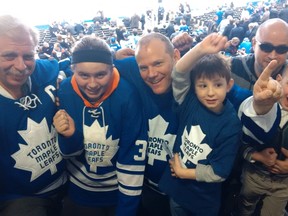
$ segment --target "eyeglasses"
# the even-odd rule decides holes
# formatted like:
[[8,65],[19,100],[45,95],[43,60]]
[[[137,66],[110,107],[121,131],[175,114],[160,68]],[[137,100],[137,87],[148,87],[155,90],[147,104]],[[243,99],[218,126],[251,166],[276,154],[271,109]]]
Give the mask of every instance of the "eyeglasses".
[[264,52],[269,53],[273,51],[274,50],[279,54],[283,54],[287,52],[288,52],[288,46],[284,45],[275,46],[269,43],[262,43],[257,40],[256,41],[258,42],[260,49]]

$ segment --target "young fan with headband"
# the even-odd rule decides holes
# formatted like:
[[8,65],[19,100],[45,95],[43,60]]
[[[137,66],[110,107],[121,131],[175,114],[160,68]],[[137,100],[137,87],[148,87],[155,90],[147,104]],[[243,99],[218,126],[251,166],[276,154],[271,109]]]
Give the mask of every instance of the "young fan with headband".
[[67,159],[67,167],[69,179],[68,192],[68,197],[64,200],[63,215],[71,216],[82,215],[112,216],[117,215],[135,215],[140,198],[144,174],[146,151],[146,136],[141,111],[141,104],[137,91],[120,77],[117,69],[113,67],[112,56],[109,46],[104,40],[91,36],[85,36],[75,46],[72,53],[72,63],[71,68],[75,75],[61,82],[59,93],[60,109],[54,117],[54,124],[59,134],[59,144],[61,152]]

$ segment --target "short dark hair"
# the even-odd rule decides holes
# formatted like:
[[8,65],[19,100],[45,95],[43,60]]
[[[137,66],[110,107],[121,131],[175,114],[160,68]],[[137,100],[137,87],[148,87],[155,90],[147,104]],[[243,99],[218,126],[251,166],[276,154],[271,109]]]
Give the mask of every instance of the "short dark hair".
[[222,54],[219,53],[215,54],[210,54],[206,55],[203,57],[197,62],[192,70],[191,75],[191,79],[192,83],[195,83],[195,80],[204,77],[210,79],[211,79],[217,75],[226,79],[227,83],[230,81],[231,77],[231,61],[225,56]]

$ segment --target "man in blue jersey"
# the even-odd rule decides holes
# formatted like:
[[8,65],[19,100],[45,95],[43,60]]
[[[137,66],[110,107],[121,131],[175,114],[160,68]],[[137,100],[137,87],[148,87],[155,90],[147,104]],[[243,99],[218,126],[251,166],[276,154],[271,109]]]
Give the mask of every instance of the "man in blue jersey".
[[57,135],[52,123],[53,117],[56,111],[55,100],[56,85],[58,74],[58,62],[51,60],[35,60],[35,51],[38,44],[38,38],[37,34],[33,29],[16,18],[9,15],[1,15],[0,20],[0,135],[0,170],[1,174],[0,183],[0,215],[5,216],[11,215],[16,216],[54,216],[60,214],[63,186],[66,181],[66,176],[63,171],[65,166],[64,161],[59,151],[58,144]]
[[148,135],[147,158],[144,185],[143,189],[141,206],[139,210],[139,215],[147,215],[156,216],[161,215],[166,216],[170,215],[169,199],[158,187],[158,183],[172,153],[176,133],[178,126],[178,120],[172,109],[172,105],[174,102],[171,85],[172,80],[170,75],[175,64],[180,59],[180,52],[174,48],[170,40],[162,34],[158,33],[151,33],[141,38],[138,43],[135,53],[136,58],[132,57],[114,61],[115,66],[119,71],[121,76],[135,85],[141,97],[145,116],[148,126]]

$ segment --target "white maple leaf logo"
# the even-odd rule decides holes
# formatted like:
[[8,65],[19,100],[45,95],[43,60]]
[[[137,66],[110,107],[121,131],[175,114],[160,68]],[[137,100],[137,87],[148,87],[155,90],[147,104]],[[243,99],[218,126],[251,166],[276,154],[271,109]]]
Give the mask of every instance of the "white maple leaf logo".
[[176,136],[175,134],[166,134],[166,131],[168,127],[168,122],[167,122],[163,119],[161,115],[157,115],[157,116],[150,120],[149,118],[149,129],[148,133],[149,137],[148,144],[148,164],[153,165],[155,160],[167,161],[166,157],[168,153],[171,157],[171,155],[173,151],[173,148]]
[[188,135],[187,130],[187,126],[185,129],[183,134],[181,138],[182,140],[180,148],[183,152],[183,156],[182,160],[183,164],[182,165],[189,161],[196,165],[200,159],[201,160],[207,158],[207,156],[212,150],[209,145],[205,143],[201,143],[205,136],[205,135],[202,131],[200,126],[198,125],[196,126],[192,126]]
[[24,140],[25,140],[26,144],[19,144],[20,149],[11,156],[16,162],[14,167],[22,170],[31,171],[31,182],[36,179],[48,170],[50,170],[51,174],[52,175],[56,173],[57,169],[56,165],[62,160],[62,156],[60,155],[58,143],[57,136],[55,128],[51,125],[51,133],[49,130],[47,122],[45,118],[38,124],[38,123],[29,118],[27,120],[27,129],[18,132]]
[[83,129],[84,133],[84,141],[85,155],[87,163],[90,165],[90,171],[93,172],[97,172],[97,167],[101,167],[112,166],[112,162],[111,161],[117,152],[119,147],[118,148],[119,139],[113,140],[111,135],[109,138],[106,138],[108,127],[109,126],[105,126],[101,127],[98,121],[96,119],[91,126],[84,125]]

